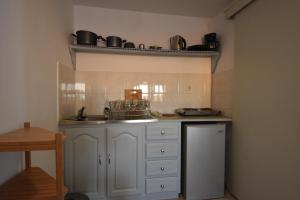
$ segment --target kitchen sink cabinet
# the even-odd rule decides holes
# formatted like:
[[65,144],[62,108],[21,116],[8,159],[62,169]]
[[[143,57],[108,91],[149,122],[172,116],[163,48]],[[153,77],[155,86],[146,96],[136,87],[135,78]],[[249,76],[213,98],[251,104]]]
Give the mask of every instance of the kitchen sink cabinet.
[[108,195],[112,197],[115,196],[138,195],[143,193],[144,183],[144,174],[143,153],[143,149],[142,145],[145,132],[145,128],[142,126],[126,126],[122,125],[124,126],[110,127],[107,128],[107,135],[108,175]]
[[164,199],[177,198],[180,191],[180,156],[181,136],[180,132],[181,122],[157,122],[153,123],[131,124],[112,124],[92,126],[66,127],[62,129],[66,136],[65,143],[65,182],[72,192],[82,192],[88,195],[91,200],[100,200],[104,199],[115,200],[137,200]]
[[86,194],[92,199],[103,199],[105,196],[106,184],[105,179],[106,181],[105,144],[105,128],[71,128],[65,130],[66,139],[65,142],[65,182],[68,188],[73,192],[81,192]]

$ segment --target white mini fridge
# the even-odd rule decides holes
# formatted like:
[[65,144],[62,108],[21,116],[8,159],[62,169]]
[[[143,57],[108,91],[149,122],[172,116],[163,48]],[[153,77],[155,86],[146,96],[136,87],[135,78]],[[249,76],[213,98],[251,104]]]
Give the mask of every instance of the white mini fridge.
[[184,132],[182,140],[183,144],[182,155],[183,160],[182,177],[182,190],[185,200],[197,200],[219,198],[224,196],[225,162],[225,131],[226,127],[225,124],[184,124]]

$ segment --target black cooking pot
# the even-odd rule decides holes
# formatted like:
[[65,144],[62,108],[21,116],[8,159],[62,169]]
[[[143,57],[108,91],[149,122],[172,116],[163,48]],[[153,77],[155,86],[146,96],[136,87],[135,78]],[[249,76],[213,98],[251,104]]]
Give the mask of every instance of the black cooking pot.
[[124,44],[124,48],[135,48],[135,44],[132,42],[127,42]]
[[126,42],[126,40],[122,40],[120,37],[116,36],[110,36],[106,37],[106,39],[102,38],[100,38],[104,41],[106,41],[107,48],[108,47],[122,47],[122,43]]
[[80,30],[75,33],[77,34],[72,34],[77,40],[77,44],[80,45],[92,45],[97,46],[97,41],[98,39],[102,39],[102,37],[92,32],[83,30]]

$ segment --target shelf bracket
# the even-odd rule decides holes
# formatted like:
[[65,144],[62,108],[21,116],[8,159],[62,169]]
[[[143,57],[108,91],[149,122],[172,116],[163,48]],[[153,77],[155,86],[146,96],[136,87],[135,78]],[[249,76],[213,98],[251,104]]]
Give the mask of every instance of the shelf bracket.
[[221,54],[221,53],[218,54],[211,57],[211,72],[212,74],[215,73],[217,67]]
[[72,64],[73,65],[73,69],[76,70],[76,53],[74,49],[74,48],[71,47],[73,46],[69,46],[69,50]]

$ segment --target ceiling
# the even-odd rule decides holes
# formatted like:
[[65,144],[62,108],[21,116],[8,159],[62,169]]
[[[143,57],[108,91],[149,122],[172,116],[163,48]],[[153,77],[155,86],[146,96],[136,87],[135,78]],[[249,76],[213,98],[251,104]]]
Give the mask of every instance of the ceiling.
[[165,14],[186,16],[201,17],[213,17],[223,11],[229,4],[233,0],[73,0],[76,5],[82,5],[89,6],[106,8],[115,9],[136,11],[145,12]]

